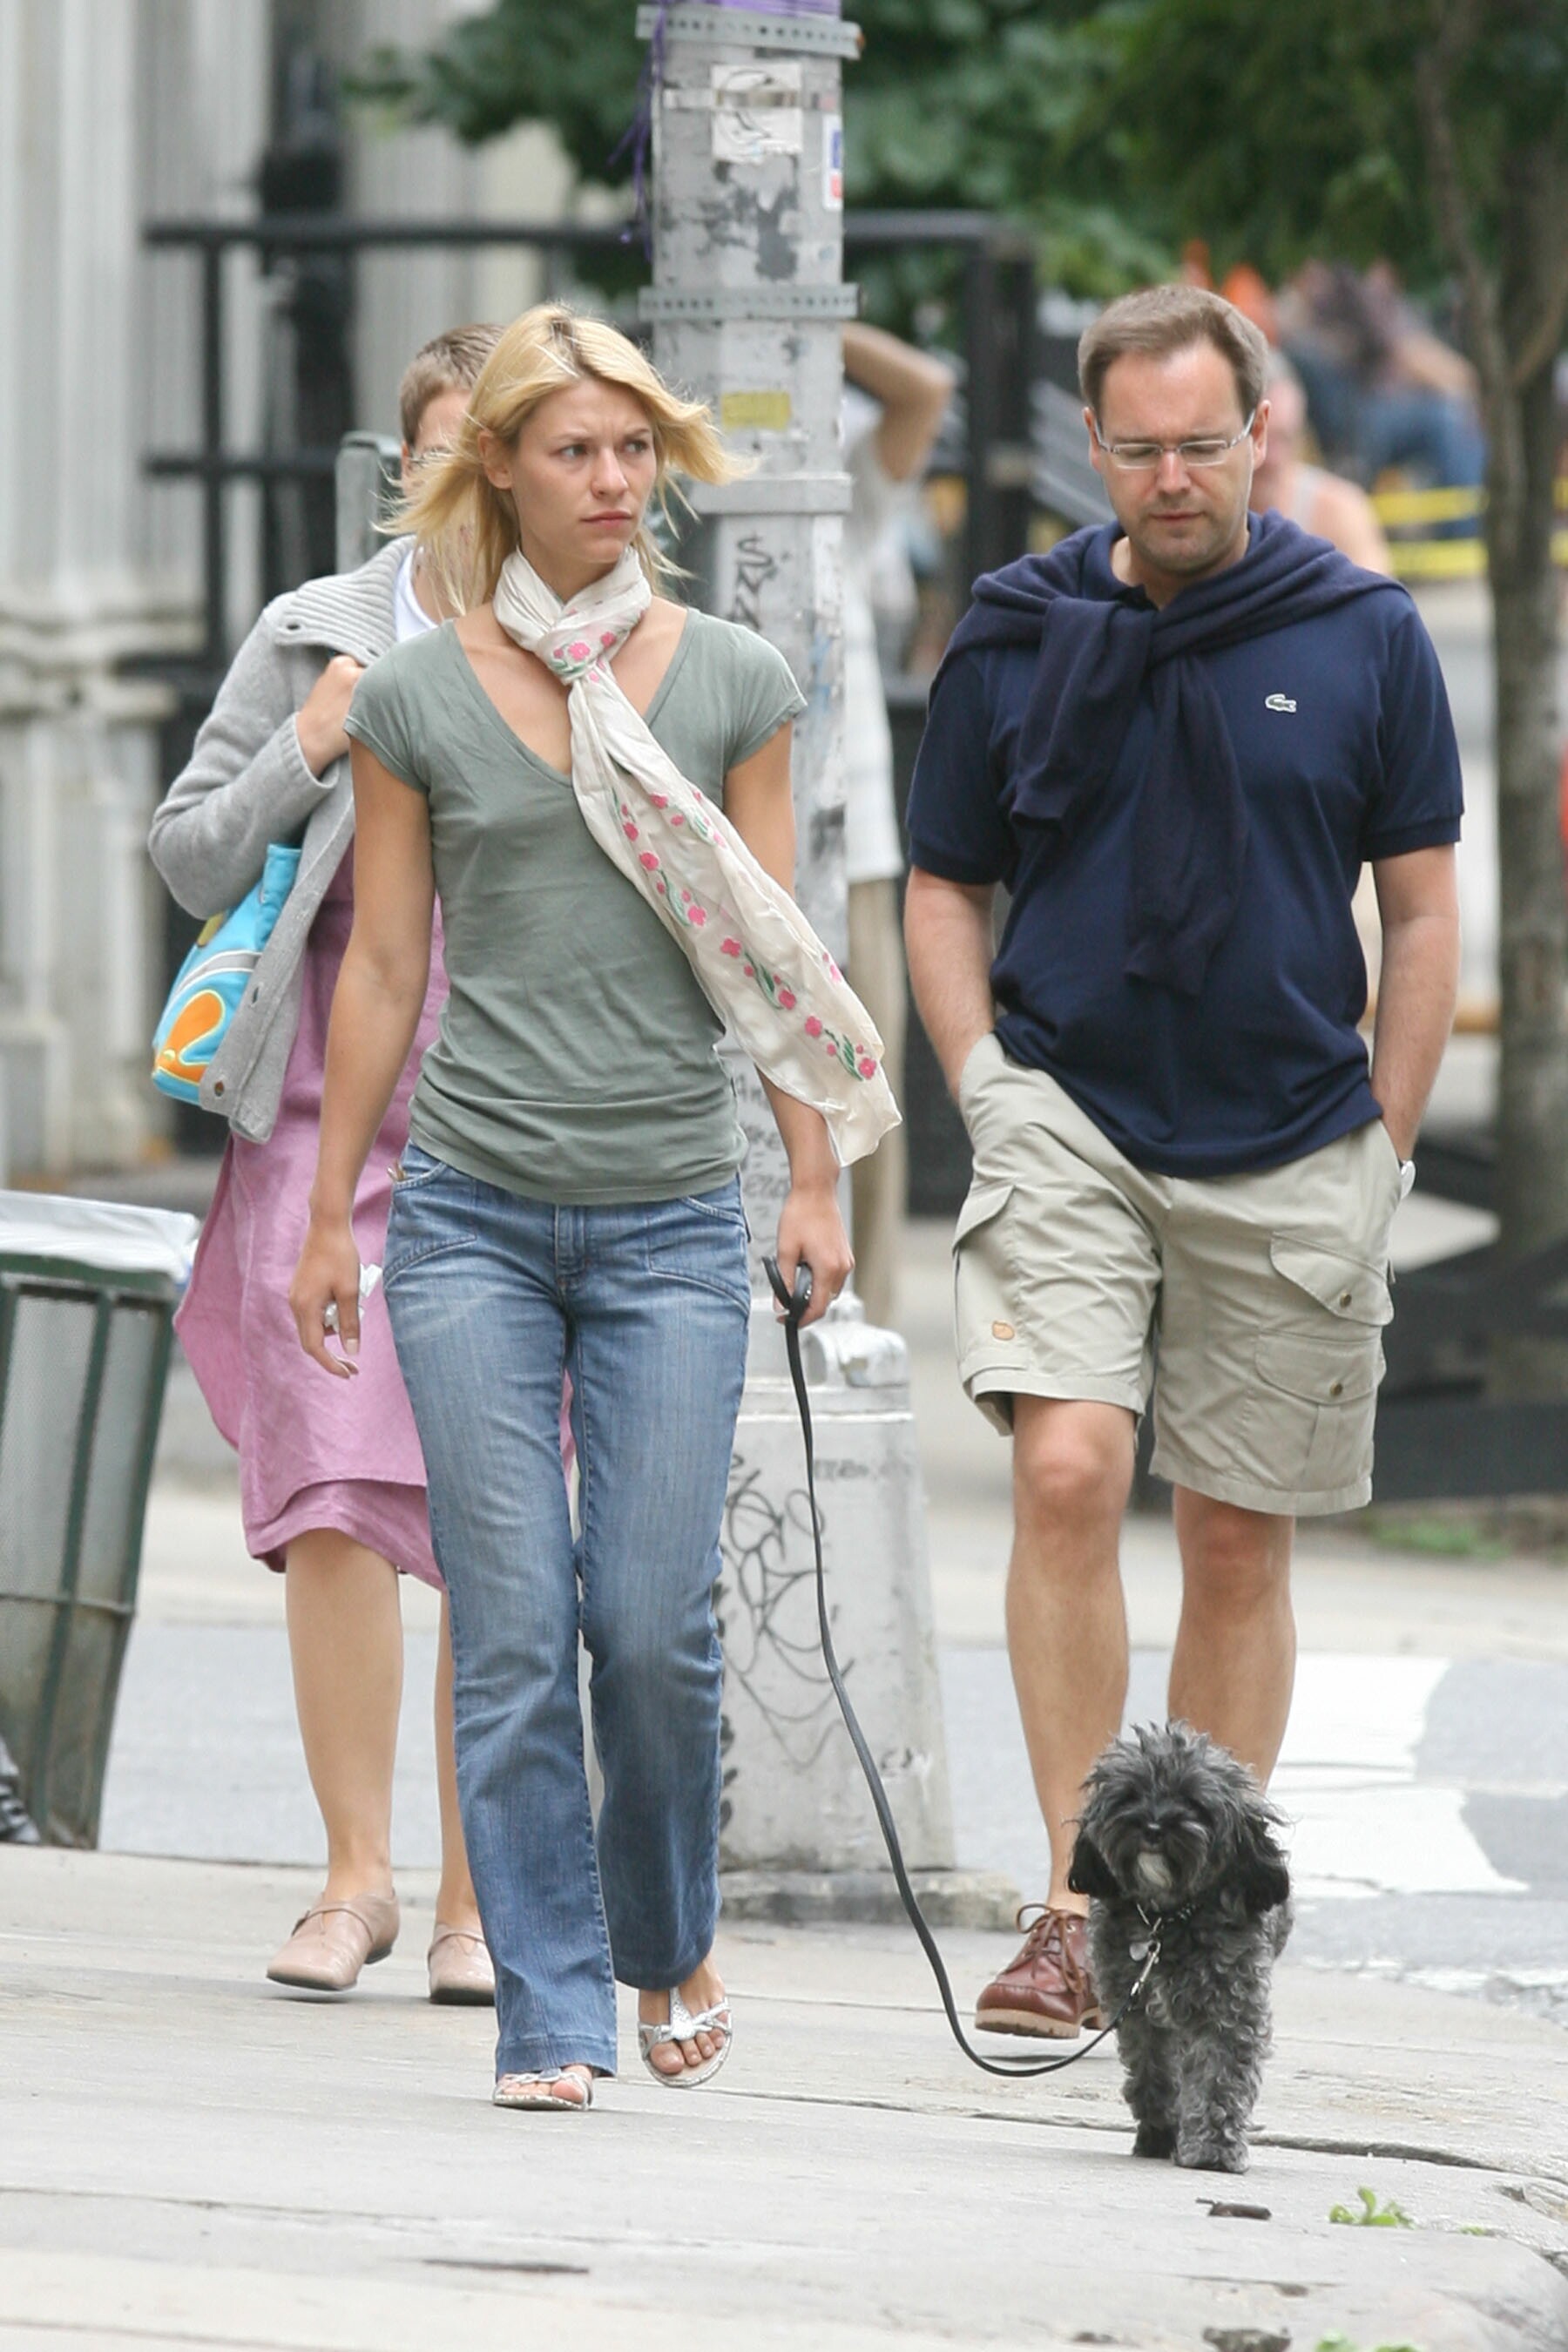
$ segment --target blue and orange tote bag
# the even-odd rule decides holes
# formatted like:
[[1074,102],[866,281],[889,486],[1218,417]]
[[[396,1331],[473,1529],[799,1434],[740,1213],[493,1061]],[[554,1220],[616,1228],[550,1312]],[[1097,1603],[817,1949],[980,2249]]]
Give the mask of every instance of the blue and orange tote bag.
[[296,877],[300,849],[274,844],[268,846],[261,879],[233,910],[209,919],[180,968],[154,1034],[153,1082],[160,1090],[182,1101],[200,1103],[200,1084],[237,1012]]

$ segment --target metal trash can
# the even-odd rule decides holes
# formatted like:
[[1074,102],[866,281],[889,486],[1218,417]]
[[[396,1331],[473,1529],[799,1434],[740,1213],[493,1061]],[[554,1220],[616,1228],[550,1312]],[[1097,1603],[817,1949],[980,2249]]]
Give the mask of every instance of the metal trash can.
[[102,1784],[123,1657],[135,1602],[145,1509],[172,1341],[172,1314],[187,1275],[199,1226],[193,1216],[110,1203],[0,1191],[0,1742],[14,1757],[21,1804],[47,1843],[83,1847],[96,1844]]

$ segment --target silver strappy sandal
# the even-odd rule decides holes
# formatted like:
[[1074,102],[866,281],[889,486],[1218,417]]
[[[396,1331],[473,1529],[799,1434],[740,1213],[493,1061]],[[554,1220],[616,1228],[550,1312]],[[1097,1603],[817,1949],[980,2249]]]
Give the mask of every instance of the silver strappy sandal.
[[[573,2068],[563,2067],[548,2074],[510,2073],[498,2077],[492,2094],[492,2104],[506,2108],[568,2114],[585,2114],[593,2105],[594,2079]],[[580,2099],[554,2096],[554,2086],[567,2081],[581,2085],[584,2095]]]
[[[728,1999],[696,2015],[688,2011],[678,1988],[669,1990],[670,2014],[668,2023],[637,2023],[639,2052],[646,2068],[660,2084],[674,2088],[696,2087],[716,2074],[729,2056],[732,2039],[732,2022]],[[679,2073],[667,2073],[653,2064],[651,2053],[658,2046],[692,2040],[700,2032],[720,2036],[720,2049],[696,2067],[683,2066]]]

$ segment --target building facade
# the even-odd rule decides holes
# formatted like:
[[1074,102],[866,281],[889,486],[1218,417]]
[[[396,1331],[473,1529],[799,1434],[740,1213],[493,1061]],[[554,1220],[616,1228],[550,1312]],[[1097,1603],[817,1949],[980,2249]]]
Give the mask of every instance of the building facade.
[[[449,0],[0,0],[0,1181],[42,1181],[132,1167],[171,1148],[171,1118],[148,1082],[150,1032],[180,937],[144,855],[146,825],[182,742],[181,717],[195,719],[192,658],[203,637],[200,507],[195,485],[147,478],[147,452],[195,448],[200,423],[200,278],[193,254],[146,248],[143,224],[153,218],[246,219],[318,112],[337,146],[339,207],[365,215],[554,217],[571,200],[570,174],[548,136],[533,131],[469,155],[441,132],[391,127],[336,95],[341,73],[374,43],[426,44],[461,7]],[[538,292],[538,262],[522,252],[364,256],[341,277],[342,412],[349,424],[393,431],[397,376],[413,348],[439,329],[479,316],[510,315]],[[224,261],[225,443],[256,452],[299,431],[294,280],[244,247]],[[276,499],[266,529],[257,484],[230,488],[221,635],[230,649],[307,548]]]

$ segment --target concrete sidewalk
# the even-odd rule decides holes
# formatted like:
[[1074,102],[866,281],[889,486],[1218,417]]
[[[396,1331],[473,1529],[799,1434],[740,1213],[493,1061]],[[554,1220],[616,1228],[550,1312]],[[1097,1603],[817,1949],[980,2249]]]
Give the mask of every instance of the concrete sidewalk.
[[[278,1920],[315,1891],[307,1873],[0,1848],[0,2000],[6,2026],[0,2101],[0,2347],[97,2352],[122,2347],[333,2347],[333,2352],[478,2352],[537,2343],[607,2352],[774,2347],[1121,2345],[1143,2352],[1310,2352],[1325,2340],[1434,2352],[1558,2352],[1568,2338],[1568,2039],[1549,2025],[1481,2005],[1284,1965],[1278,1979],[1279,2042],[1245,2181],[1134,2162],[1110,2046],[1055,2083],[997,2083],[970,2069],[949,2042],[918,1952],[897,1930],[735,1928],[720,1945],[739,2021],[735,2058],[712,2088],[679,2100],[628,2066],[585,2120],[500,2114],[489,2107],[490,2014],[433,2009],[421,1996],[431,1884],[406,1878],[400,1950],[342,2002],[283,1995],[258,1973]],[[1364,2186],[1409,2212],[1412,2229],[1344,2228],[1327,2218]],[[948,1938],[960,1992],[969,1995],[1009,1947],[1000,1938]],[[1210,2200],[1267,2209],[1267,2219],[1210,2212]]]
[[[279,1583],[244,1558],[232,1468],[186,1380],[175,1380],[150,1517],[140,1618],[105,1815],[139,1853],[0,1853],[0,2352],[171,2346],[474,2352],[538,2341],[574,2347],[911,2347],[1118,2345],[1130,2352],[1563,2351],[1568,2332],[1568,2036],[1521,2011],[1308,1965],[1328,1913],[1384,1937],[1386,1904],[1309,1905],[1278,1984],[1279,2038],[1245,2181],[1134,2164],[1113,2051],[1040,2084],[992,2081],[952,2048],[919,1952],[903,1929],[730,1927],[720,1944],[740,2023],[735,2059],[713,2088],[679,2102],[641,2075],[626,2018],[626,2072],[584,2121],[496,2114],[488,2105],[493,2023],[488,2013],[435,2011],[421,1996],[434,1880],[400,1869],[406,1923],[398,1953],[341,2004],[287,1996],[260,1979],[262,1958],[320,1886],[313,1869],[147,1858],[168,1852],[308,1854],[318,1843],[288,1697]],[[943,1660],[984,1717],[984,1822],[1031,1802],[1005,1679],[1000,1605],[1010,1517],[1007,1452],[957,1392],[949,1337],[947,1233],[932,1224],[910,1231],[905,1301]],[[1546,1558],[1423,1559],[1389,1551],[1353,1522],[1303,1532],[1296,1580],[1306,1687],[1332,1665],[1349,1691],[1420,1659],[1568,1661],[1568,1570]],[[426,1713],[434,1599],[407,1591],[412,1658],[397,1844],[405,1860],[434,1849]],[[1169,1522],[1130,1521],[1123,1548],[1132,1635],[1145,1667],[1171,1639],[1179,1583]],[[956,1933],[943,1938],[963,2006],[1016,1940]],[[1364,1838],[1394,1839],[1384,1766],[1342,1795]],[[1346,2229],[1327,2220],[1363,2187],[1410,2213],[1413,2229]],[[1497,1905],[1499,1967],[1544,1906]],[[957,1683],[950,1692],[949,1760],[967,1769]],[[1406,1964],[1374,1941],[1362,1969]],[[1211,2202],[1267,2208],[1267,2218],[1211,2212]],[[221,1736],[184,1751],[215,1708]]]

